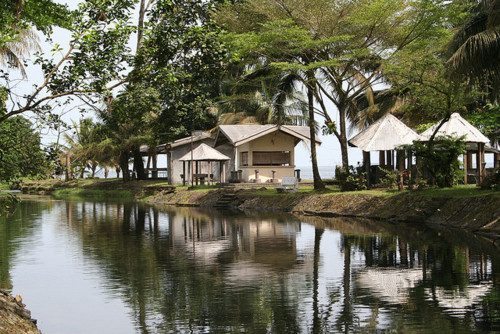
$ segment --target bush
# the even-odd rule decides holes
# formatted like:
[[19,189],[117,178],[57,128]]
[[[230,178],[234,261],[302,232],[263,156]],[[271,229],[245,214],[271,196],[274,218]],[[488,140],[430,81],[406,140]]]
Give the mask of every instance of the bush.
[[497,169],[494,173],[487,175],[481,183],[480,186],[481,189],[490,190],[500,190],[500,169]]
[[387,188],[392,189],[396,188],[398,186],[398,182],[399,172],[393,170],[389,170],[379,167],[380,171],[383,176],[381,177],[379,181],[380,185]]
[[367,190],[367,184],[366,177],[365,173],[358,173],[351,165],[349,172],[344,171],[342,168],[336,168],[336,178],[340,187],[340,191],[352,191]]
[[447,187],[451,187],[463,179],[463,173],[460,168],[460,164],[458,157],[465,152],[465,142],[461,139],[457,139],[450,137],[438,137],[432,144],[420,142],[416,142],[412,145],[406,146],[405,149],[412,151],[415,156],[421,159],[422,165],[421,175],[427,175],[429,185],[436,185],[442,188]]

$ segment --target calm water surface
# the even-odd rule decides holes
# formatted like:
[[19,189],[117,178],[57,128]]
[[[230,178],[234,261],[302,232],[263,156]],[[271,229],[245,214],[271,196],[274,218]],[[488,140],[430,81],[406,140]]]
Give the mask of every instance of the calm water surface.
[[23,202],[12,218],[0,218],[0,287],[21,295],[45,334],[62,333],[319,333],[388,331],[410,333],[456,333],[500,331],[500,251],[490,242],[472,235],[443,230],[420,230],[381,223],[344,219],[297,218],[285,215],[251,215],[183,209],[156,210],[150,207],[127,203],[66,202],[38,199]]

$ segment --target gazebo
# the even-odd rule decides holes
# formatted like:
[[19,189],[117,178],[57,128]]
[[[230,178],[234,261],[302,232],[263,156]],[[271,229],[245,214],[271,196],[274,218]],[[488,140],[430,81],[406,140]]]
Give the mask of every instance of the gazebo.
[[[198,146],[184,155],[179,160],[183,162],[183,184],[185,185],[187,180],[186,176],[188,175],[192,183],[196,183],[197,186],[199,183],[204,184],[206,178],[210,184],[213,180],[213,164],[214,162],[219,164],[219,179],[220,183],[225,182],[225,163],[230,160],[230,158],[211,147],[203,143]],[[186,172],[186,162],[188,167]]]
[[[457,113],[453,113],[448,121],[447,121],[441,126],[436,134],[436,137],[447,136],[458,138],[463,137],[467,145],[467,150],[463,157],[464,179],[464,183],[468,184],[468,171],[472,169],[472,153],[476,151],[476,183],[481,183],[485,175],[485,157],[484,159],[486,145],[491,141],[485,136],[475,127]],[[429,140],[432,135],[441,122],[440,121],[421,134],[424,140]],[[494,149],[488,147],[489,151],[495,153]],[[496,161],[494,165],[498,165]]]
[[422,139],[418,134],[394,116],[389,113],[378,120],[352,138],[348,143],[352,146],[360,148],[363,152],[363,164],[367,174],[368,185],[370,185],[371,168],[370,156],[370,152],[375,151],[379,151],[379,166],[391,169],[395,169],[394,151],[398,151],[397,160],[398,169],[401,173],[405,168],[405,157],[408,161],[408,169],[412,168],[412,159],[411,155],[406,156],[405,151],[398,148],[403,145],[411,145],[414,141]]

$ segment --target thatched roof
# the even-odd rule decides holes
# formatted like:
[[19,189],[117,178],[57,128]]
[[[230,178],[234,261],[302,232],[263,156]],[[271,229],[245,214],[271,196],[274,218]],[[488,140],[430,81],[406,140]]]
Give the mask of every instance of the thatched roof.
[[[487,137],[483,135],[480,131],[457,113],[453,113],[450,118],[447,122],[443,124],[437,133],[436,137],[443,136],[461,137],[465,137],[465,142],[476,143],[489,143],[490,141]],[[439,122],[421,134],[424,140],[428,140],[432,135],[437,127],[441,123]]]
[[[309,141],[310,139],[309,127],[305,126],[298,126],[284,125],[280,126],[269,124],[265,125],[251,124],[243,124],[239,125],[219,125],[219,135],[221,134],[227,138],[234,146],[238,146],[276,131],[281,131],[295,137],[299,140]],[[317,138],[316,141],[319,145],[322,142]]]
[[203,143],[197,147],[191,151],[190,151],[178,160],[183,161],[191,161],[191,158],[193,158],[193,161],[225,161],[230,160],[230,158],[211,147]]
[[391,114],[387,114],[375,122],[352,138],[349,142],[350,145],[357,147],[367,152],[374,151],[393,150],[402,145],[407,145],[411,144],[415,141],[420,139],[420,136],[414,131],[394,116]]

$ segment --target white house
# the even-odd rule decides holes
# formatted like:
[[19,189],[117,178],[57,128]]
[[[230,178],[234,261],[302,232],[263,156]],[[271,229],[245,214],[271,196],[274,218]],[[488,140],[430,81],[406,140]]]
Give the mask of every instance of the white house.
[[[310,137],[309,127],[305,126],[271,125],[221,125],[215,131],[198,133],[192,137],[187,137],[165,145],[170,180],[174,183],[182,183],[185,176],[188,181],[191,169],[197,175],[212,175],[215,180],[220,181],[221,166],[223,170],[222,179],[237,182],[255,182],[259,183],[272,182],[281,182],[282,177],[295,175],[295,147],[302,141],[309,143]],[[212,147],[223,155],[230,159],[223,164],[207,161],[197,164],[188,161],[188,166],[186,170],[186,161],[182,162],[180,158],[187,156],[201,144],[205,144]],[[322,143],[316,139],[317,144]]]

